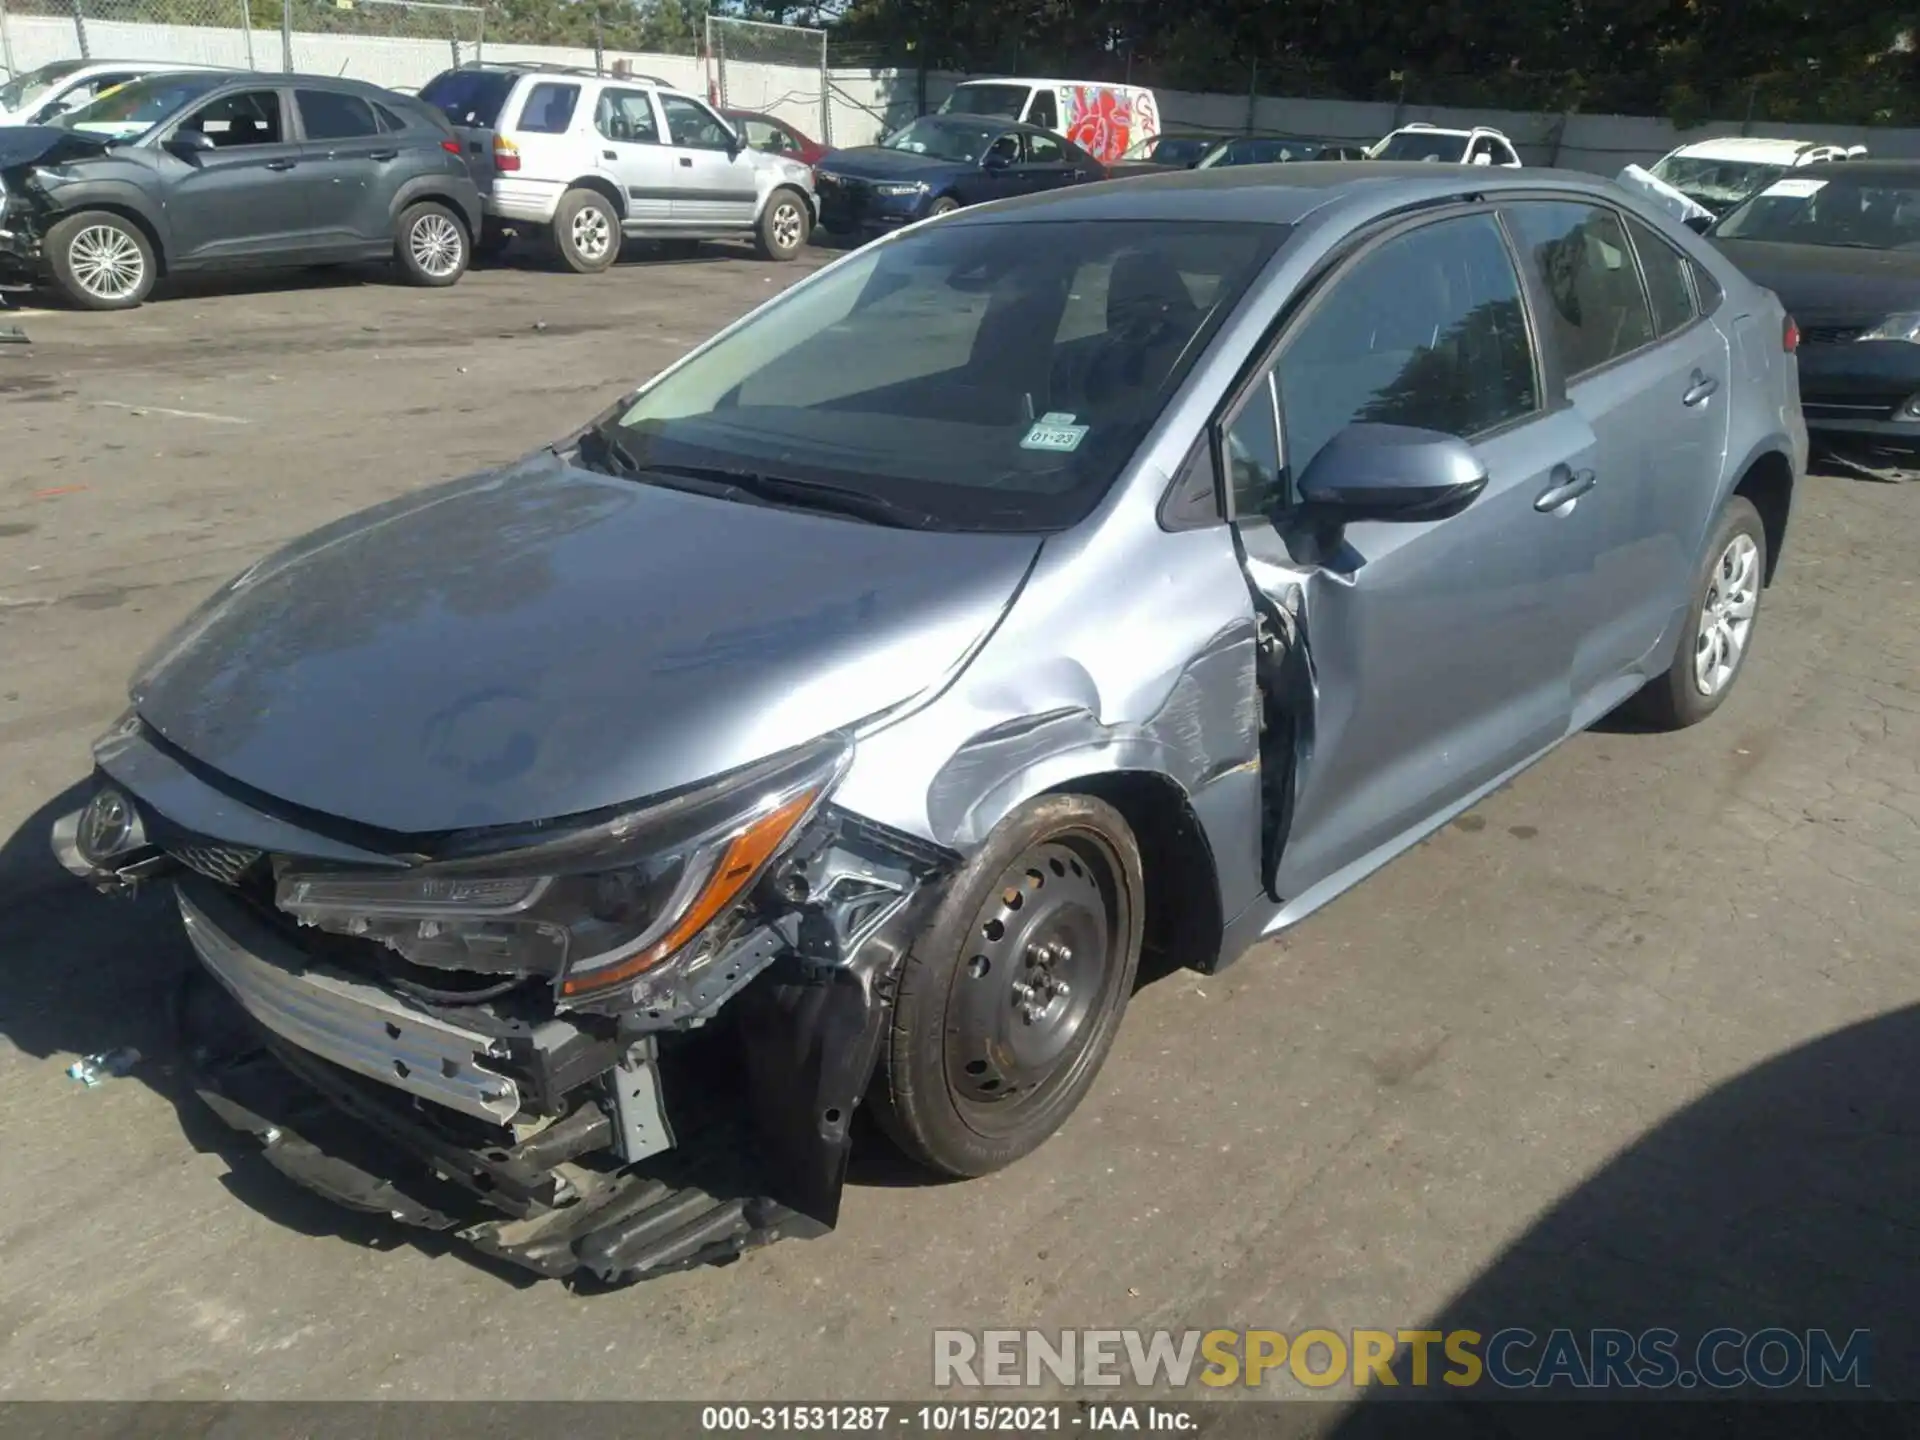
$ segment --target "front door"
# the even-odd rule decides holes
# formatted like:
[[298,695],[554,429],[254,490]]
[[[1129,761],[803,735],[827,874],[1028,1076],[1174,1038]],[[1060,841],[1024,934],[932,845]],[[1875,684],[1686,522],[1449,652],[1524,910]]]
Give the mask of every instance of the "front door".
[[174,264],[210,264],[226,259],[261,258],[303,249],[311,243],[313,222],[301,171],[302,146],[292,140],[283,91],[267,88],[225,92],[192,111],[175,126],[175,131],[198,131],[208,138],[214,148],[183,158],[163,149],[157,160],[166,183]]
[[691,227],[745,228],[753,223],[757,207],[756,171],[753,152],[739,144],[727,125],[702,103],[685,96],[662,92],[659,97],[675,162],[676,186],[670,206],[674,221]]
[[1015,169],[1019,177],[1019,193],[1032,193],[1062,187],[1083,178],[1083,173],[1069,157],[1061,141],[1054,136],[1029,133],[1023,136],[1025,157]]
[[1609,207],[1566,201],[1512,203],[1504,212],[1562,359],[1569,399],[1599,440],[1593,489],[1578,502],[1595,543],[1580,607],[1587,620],[1575,655],[1572,678],[1576,723],[1589,724],[1635,689],[1655,659],[1650,653],[1691,604],[1695,566],[1715,504],[1727,438],[1728,351],[1724,336],[1697,316],[1683,257],[1636,221],[1632,245],[1622,215]]
[[601,169],[610,175],[625,197],[627,222],[637,226],[662,226],[672,221],[671,201],[678,172],[672,155],[665,145],[651,94],[642,90],[607,87],[599,94],[594,117]]
[[[1576,604],[1587,544],[1578,517],[1539,506],[1594,465],[1594,435],[1575,411],[1548,403],[1516,267],[1494,214],[1478,210],[1414,225],[1377,241],[1324,283],[1286,335],[1270,373],[1246,396],[1222,432],[1239,546],[1257,598],[1298,615],[1316,691],[1311,735],[1298,747],[1290,826],[1270,877],[1275,896],[1292,900],[1336,877],[1344,884],[1408,843],[1447,812],[1565,735],[1570,720],[1569,669],[1579,626]],[[1305,529],[1293,488],[1322,447],[1348,425],[1365,422],[1413,426],[1466,438],[1489,474],[1487,487],[1465,511],[1442,520],[1348,524],[1333,544]]]

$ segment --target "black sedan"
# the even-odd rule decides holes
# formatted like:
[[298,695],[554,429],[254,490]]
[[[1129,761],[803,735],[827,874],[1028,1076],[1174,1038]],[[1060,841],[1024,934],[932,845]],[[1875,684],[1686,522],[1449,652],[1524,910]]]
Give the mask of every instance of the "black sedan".
[[1920,448],[1920,162],[1870,160],[1799,167],[1733,209],[1710,230],[1711,238],[1747,276],[1778,294],[1799,325],[1799,372],[1806,423],[1816,437],[1870,453],[1888,451],[1910,456]]
[[821,228],[834,233],[885,230],[976,203],[1024,195],[1106,178],[1106,168],[1071,142],[1040,128],[982,116],[944,115],[920,117],[877,145],[836,151],[815,171]]
[[115,89],[49,126],[0,129],[0,285],[50,282],[72,302],[88,309],[123,309],[141,304],[163,272],[391,259],[411,283],[450,286],[466,271],[480,217],[480,200],[454,135],[437,113],[415,100],[361,82],[317,76],[187,71],[152,75]]

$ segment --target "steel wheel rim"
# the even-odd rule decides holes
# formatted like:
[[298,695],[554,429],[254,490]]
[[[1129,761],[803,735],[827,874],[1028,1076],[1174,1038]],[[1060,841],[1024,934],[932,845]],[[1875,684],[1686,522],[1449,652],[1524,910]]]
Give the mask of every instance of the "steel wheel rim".
[[1710,572],[1707,591],[1702,604],[1694,660],[1694,683],[1701,694],[1710,697],[1723,693],[1739,668],[1745,653],[1757,609],[1760,582],[1758,546],[1751,536],[1741,532],[1732,538]]
[[587,259],[598,260],[608,252],[611,236],[611,220],[605,212],[597,207],[587,206],[578,211],[573,218],[570,227],[571,240],[577,252]]
[[145,277],[145,260],[137,243],[126,231],[111,225],[94,225],[81,230],[70,243],[68,257],[70,268],[77,284],[90,295],[100,299],[122,300],[136,293]]
[[409,235],[409,248],[416,265],[425,273],[435,278],[442,278],[457,272],[465,243],[459,228],[449,217],[437,214],[428,214],[416,221]]
[[1113,986],[1122,967],[1115,945],[1127,943],[1128,925],[1118,881],[1120,863],[1104,839],[1085,831],[1036,844],[1009,865],[975,918],[948,997],[943,1062],[949,1093],[964,1121],[979,1134],[1005,1134],[1070,1087],[1080,1073],[1101,1020],[1111,1009]]
[[775,209],[772,221],[772,234],[777,247],[784,250],[797,248],[801,240],[801,219],[797,206],[789,202],[784,202]]

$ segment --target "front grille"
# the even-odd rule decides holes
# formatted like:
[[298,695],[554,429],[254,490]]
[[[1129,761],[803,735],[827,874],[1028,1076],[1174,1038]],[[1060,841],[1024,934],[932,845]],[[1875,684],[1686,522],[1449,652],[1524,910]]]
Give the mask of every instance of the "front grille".
[[1866,327],[1861,325],[1810,325],[1802,329],[1800,333],[1802,343],[1813,344],[1842,344],[1856,341],[1865,331]]
[[181,841],[167,845],[167,851],[173,858],[202,876],[226,886],[236,886],[263,857],[263,852],[252,848],[213,843],[202,843]]

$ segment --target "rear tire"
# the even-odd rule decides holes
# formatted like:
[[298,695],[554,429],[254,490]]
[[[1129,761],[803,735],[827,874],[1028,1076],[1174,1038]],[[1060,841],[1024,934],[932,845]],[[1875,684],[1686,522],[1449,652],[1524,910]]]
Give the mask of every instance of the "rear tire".
[[400,216],[396,230],[396,259],[401,272],[410,285],[436,288],[450,286],[458,282],[471,264],[472,246],[465,223],[446,206],[430,201],[411,205]]
[[1007,817],[956,876],[902,966],[889,1033],[873,1092],[877,1122],[908,1156],[937,1171],[960,1177],[988,1174],[1032,1152],[1063,1124],[1089,1090],[1113,1042],[1134,984],[1143,940],[1144,886],[1138,845],[1121,814],[1093,797],[1059,793],[1034,799]]
[[804,197],[794,190],[782,187],[771,193],[755,231],[756,249],[761,258],[774,261],[790,261],[806,243],[811,229],[810,209]]
[[137,224],[115,213],[95,210],[79,212],[60,221],[49,229],[42,244],[56,287],[66,299],[80,308],[99,311],[136,308],[149,296],[157,277],[157,260],[152,246]]
[[611,201],[597,191],[577,187],[564,193],[556,210],[553,226],[555,248],[563,263],[577,274],[600,273],[611,267],[620,253],[621,241],[620,219]]
[[1728,500],[1705,553],[1676,653],[1668,671],[1650,681],[1630,702],[1629,712],[1655,729],[1676,730],[1699,723],[1718,709],[1739,679],[1751,649],[1768,561],[1765,528],[1756,509],[1744,496],[1734,495]]

